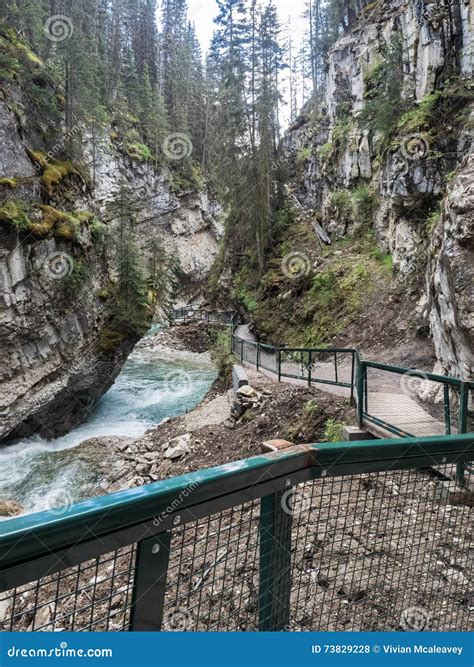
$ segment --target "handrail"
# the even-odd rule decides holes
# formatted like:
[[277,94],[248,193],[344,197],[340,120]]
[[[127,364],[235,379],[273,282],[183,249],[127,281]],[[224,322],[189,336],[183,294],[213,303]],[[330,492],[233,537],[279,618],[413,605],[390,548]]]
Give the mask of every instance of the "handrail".
[[[444,417],[444,430],[446,435],[451,435],[454,421],[459,434],[469,431],[468,418],[468,393],[474,389],[474,382],[424,371],[418,369],[401,367],[364,359],[356,348],[339,348],[323,347],[315,348],[276,346],[247,340],[235,335],[236,325],[236,313],[227,311],[227,319],[232,331],[231,342],[231,351],[243,362],[251,363],[258,370],[262,369],[275,375],[279,382],[284,378],[305,381],[310,387],[316,384],[341,387],[350,390],[350,402],[356,405],[359,428],[367,427],[379,435],[379,431],[400,437],[409,437],[417,434],[417,429],[412,429],[410,424],[419,417],[425,419],[421,413],[416,411],[417,402],[413,399],[412,416],[407,420],[408,424],[400,424],[400,420],[393,420],[392,415],[370,413],[369,396],[377,395],[377,388],[371,393],[372,384],[368,377],[368,369],[387,374],[389,379],[391,374],[436,383],[443,387]],[[318,355],[333,356],[334,372],[332,378],[324,377],[314,371],[314,365]],[[350,377],[347,372],[344,380],[342,380],[338,365],[338,355],[350,355]],[[285,360],[285,357],[293,354],[302,356],[299,360]],[[453,402],[458,411],[456,420],[452,420]],[[273,357],[269,368],[268,360],[264,359],[265,352]],[[464,478],[464,471],[458,470],[458,481]],[[458,398],[454,398],[449,394],[453,391],[458,393]],[[299,365],[300,369],[292,370],[291,365]],[[253,355],[245,355],[250,348]],[[402,410],[408,409],[406,401]],[[427,428],[433,427],[434,419]],[[431,416],[426,412],[426,418]],[[284,365],[288,363],[290,367]]]
[[[156,482],[149,485],[83,501],[68,508],[59,516],[47,511],[8,520],[0,524],[0,593],[10,585],[3,574],[11,568],[63,549],[72,548],[91,540],[100,541],[115,531],[136,529],[126,537],[141,535],[146,538],[163,532],[176,525],[175,517],[180,516],[179,525],[195,520],[200,513],[199,508],[212,500],[217,507],[225,506],[223,499],[228,499],[231,507],[236,495],[259,498],[278,487],[287,488],[290,475],[292,485],[313,479],[363,472],[404,469],[439,462],[456,463],[474,459],[474,440],[470,434],[453,436],[360,441],[350,444],[346,442],[300,445]],[[160,522],[152,521],[165,510],[167,515]],[[172,504],[180,496],[179,507]],[[115,537],[114,546],[119,548],[119,540]],[[184,490],[191,490],[184,496],[179,495]]]

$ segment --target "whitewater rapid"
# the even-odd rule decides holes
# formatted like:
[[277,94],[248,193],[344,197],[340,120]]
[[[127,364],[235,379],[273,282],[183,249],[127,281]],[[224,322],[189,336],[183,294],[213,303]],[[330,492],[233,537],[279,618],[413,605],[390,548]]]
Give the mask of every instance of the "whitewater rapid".
[[194,356],[180,353],[174,359],[172,353],[161,354],[145,349],[139,349],[132,354],[112,387],[101,399],[88,420],[65,436],[49,441],[37,436],[0,447],[0,499],[14,500],[22,506],[26,514],[62,506],[87,498],[100,482],[100,469],[107,458],[107,451],[99,447],[80,447],[82,443],[92,438],[112,436],[139,437],[148,429],[158,424],[166,418],[178,416],[191,410],[199,404],[209,390],[216,376],[216,369],[205,355]]

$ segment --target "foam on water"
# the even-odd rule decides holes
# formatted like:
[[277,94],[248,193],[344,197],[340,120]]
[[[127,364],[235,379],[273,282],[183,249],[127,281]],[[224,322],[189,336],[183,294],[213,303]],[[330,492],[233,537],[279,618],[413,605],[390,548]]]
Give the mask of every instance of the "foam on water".
[[100,480],[96,461],[104,462],[108,451],[81,447],[81,443],[92,438],[110,436],[140,437],[145,431],[168,417],[174,417],[193,409],[204,397],[216,376],[216,369],[205,359],[183,358],[173,361],[156,357],[152,352],[140,350],[132,354],[114,385],[99,402],[89,420],[65,436],[49,441],[34,436],[0,448],[0,498],[17,500],[27,513],[49,509],[76,502],[87,497]]

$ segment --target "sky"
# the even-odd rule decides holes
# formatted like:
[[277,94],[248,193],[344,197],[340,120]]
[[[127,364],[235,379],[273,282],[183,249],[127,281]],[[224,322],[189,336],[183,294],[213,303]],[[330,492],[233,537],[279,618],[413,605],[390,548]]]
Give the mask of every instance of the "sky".
[[[206,51],[211,39],[214,28],[213,19],[218,13],[217,4],[215,0],[188,0],[189,16],[191,21],[195,23],[197,33],[204,51]],[[301,18],[304,8],[304,0],[272,0],[277,9],[281,24],[285,24],[291,16],[292,28],[295,43],[300,44],[302,40],[304,31],[304,22]]]
[[[197,35],[204,53],[206,52],[210,44],[215,25],[213,20],[218,14],[217,0],[188,0],[188,12],[190,21],[195,24]],[[289,19],[291,20],[291,30],[295,51],[299,49],[303,41],[306,27],[305,22],[302,16],[304,10],[305,0],[272,0],[277,9],[282,31],[281,36],[283,41],[287,41],[287,27]],[[286,102],[281,109],[281,119],[283,125],[287,125],[289,121],[289,86],[288,75],[284,73],[281,80],[283,98]],[[297,102],[302,105],[302,98]]]

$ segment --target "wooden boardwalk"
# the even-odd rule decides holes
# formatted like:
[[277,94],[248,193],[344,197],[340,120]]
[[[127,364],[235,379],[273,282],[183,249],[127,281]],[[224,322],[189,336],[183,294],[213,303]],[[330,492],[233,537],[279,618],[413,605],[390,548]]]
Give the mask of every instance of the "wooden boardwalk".
[[[403,391],[399,377],[385,379],[383,373],[373,375],[371,379],[367,400],[368,413],[389,424],[402,432],[418,437],[433,435],[445,435],[446,431],[444,422],[429,414],[415,397]],[[331,395],[349,397],[351,392],[349,388],[325,383],[335,380],[333,363],[316,361],[311,367],[312,387]],[[278,376],[276,355],[261,349],[259,371],[274,381],[278,381]],[[394,437],[394,433],[366,419],[363,426],[376,437]],[[288,375],[308,375],[308,369],[297,363],[285,362],[282,366],[283,372]],[[351,384],[352,366],[348,363],[341,363],[338,368],[338,380]],[[246,325],[239,325],[235,331],[235,337],[251,342],[257,341]],[[280,380],[285,383],[308,386],[308,380],[288,377],[283,375]],[[242,363],[251,368],[256,368],[256,360],[250,360],[248,356]],[[457,430],[453,425],[452,432],[456,434]]]

